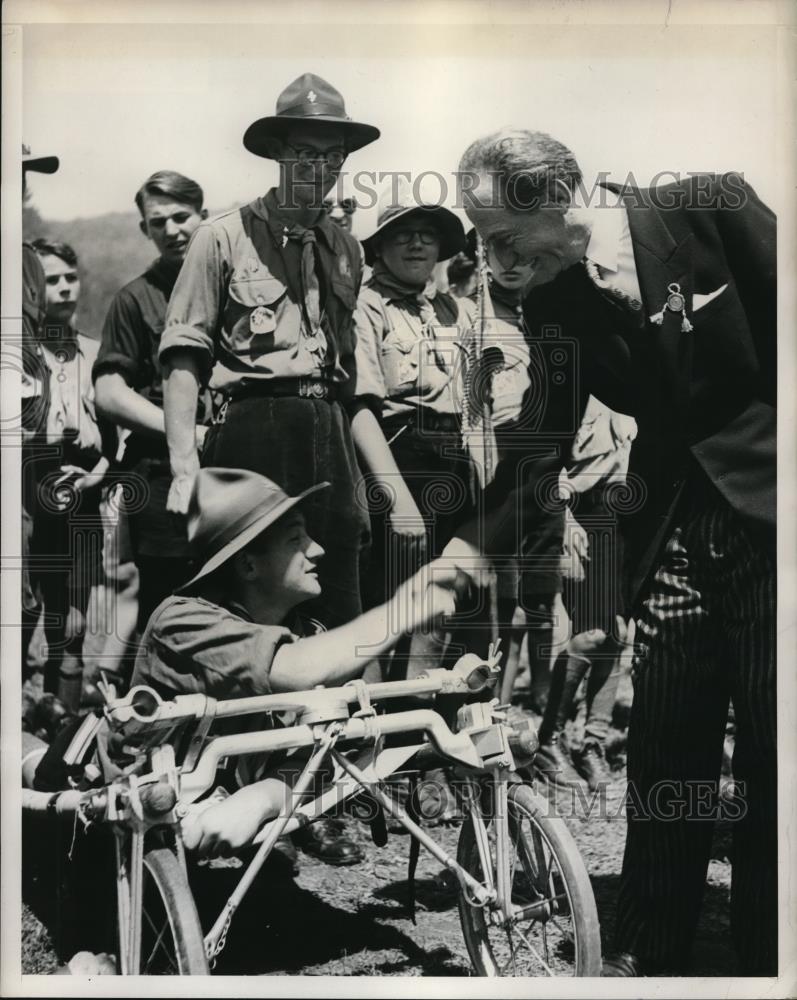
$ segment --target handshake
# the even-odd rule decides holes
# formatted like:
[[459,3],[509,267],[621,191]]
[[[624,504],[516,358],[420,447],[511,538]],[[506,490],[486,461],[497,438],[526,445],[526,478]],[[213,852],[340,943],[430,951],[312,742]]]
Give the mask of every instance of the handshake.
[[458,604],[473,587],[483,587],[488,585],[492,571],[487,560],[466,542],[455,538],[446,548],[440,557],[424,565],[412,576],[398,587],[391,601],[400,622],[400,631],[409,631],[422,625],[431,623],[455,613]]

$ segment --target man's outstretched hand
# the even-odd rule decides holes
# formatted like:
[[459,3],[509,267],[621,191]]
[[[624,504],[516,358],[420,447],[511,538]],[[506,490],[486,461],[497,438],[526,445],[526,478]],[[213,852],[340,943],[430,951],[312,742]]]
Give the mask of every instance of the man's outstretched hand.
[[178,514],[187,514],[190,498],[194,483],[199,470],[199,459],[195,452],[188,460],[172,461],[172,471],[173,477],[167,499],[166,508],[170,512]]
[[440,557],[436,562],[448,565],[466,575],[476,587],[487,587],[490,582],[490,578],[493,571],[490,559],[468,541],[455,536],[445,547]]
[[453,614],[456,610],[457,601],[470,588],[472,578],[451,560],[441,558],[426,564],[397,589],[394,600],[398,602],[400,613],[412,627]]

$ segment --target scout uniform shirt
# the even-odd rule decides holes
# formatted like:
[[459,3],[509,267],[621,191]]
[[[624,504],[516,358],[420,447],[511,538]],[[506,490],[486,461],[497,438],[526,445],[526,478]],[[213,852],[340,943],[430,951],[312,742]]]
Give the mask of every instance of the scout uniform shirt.
[[[132,388],[159,408],[163,408],[163,375],[158,356],[169,301],[180,268],[158,258],[150,265],[145,272],[122,288],[113,299],[104,323],[100,348],[93,370],[94,382],[102,374],[118,372]],[[131,466],[138,457],[159,458],[168,461],[166,443],[146,434],[132,432],[127,440],[126,451],[127,464]],[[197,422],[202,422],[203,413],[199,412]]]
[[[273,188],[265,197],[200,225],[194,234],[169,304],[165,330],[160,345],[161,360],[172,349],[190,349],[198,355],[211,389],[232,395],[252,384],[280,378],[328,378],[340,384],[344,396],[353,370],[354,339],[352,318],[362,274],[362,251],[357,241],[321,213],[312,227],[287,226],[280,217]],[[303,244],[312,241],[321,312],[320,326],[312,330],[306,306],[308,291],[302,272]]]
[[[119,373],[131,388],[159,408],[163,408],[163,372],[158,358],[168,305],[180,268],[158,258],[139,276],[122,288],[113,299],[104,323],[101,345],[93,369],[94,382],[103,374]],[[166,499],[172,478],[166,441],[142,432],[133,431],[126,437],[121,464],[123,470],[140,478],[148,492],[146,504],[130,511],[133,522],[133,535],[136,557],[188,559],[191,553],[184,524],[174,515],[166,510]],[[210,399],[208,392],[200,394],[196,418],[198,424],[207,423],[210,415]]]
[[364,286],[359,298],[355,319],[357,339],[355,397],[366,398],[380,407],[378,414],[384,420],[410,416],[424,408],[449,417],[459,414],[462,396],[456,387],[465,372],[464,339],[472,324],[472,303],[445,293],[434,292],[431,283],[421,292],[404,287],[377,261],[373,274]]
[[[270,672],[275,656],[282,645],[324,630],[318,621],[293,613],[287,625],[262,625],[253,621],[245,607],[219,593],[213,593],[214,600],[194,594],[174,595],[162,602],[151,617],[144,634],[134,668],[131,686],[143,684],[151,687],[166,701],[180,695],[200,693],[219,700],[271,695]],[[257,731],[293,724],[295,714],[282,712],[218,720],[211,729],[213,735]],[[242,786],[262,777],[268,765],[285,755],[251,754],[233,760],[231,769],[237,785]]]

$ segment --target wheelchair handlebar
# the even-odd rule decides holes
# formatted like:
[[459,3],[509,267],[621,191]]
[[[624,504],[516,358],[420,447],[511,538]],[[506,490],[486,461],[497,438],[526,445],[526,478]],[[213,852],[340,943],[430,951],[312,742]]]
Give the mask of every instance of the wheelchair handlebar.
[[361,681],[354,681],[335,688],[322,688],[292,693],[246,697],[217,702],[203,694],[181,695],[166,702],[152,689],[144,685],[135,686],[124,697],[110,702],[106,708],[106,715],[114,728],[141,728],[155,724],[177,724],[188,719],[200,719],[208,715],[217,718],[227,718],[267,712],[323,712],[326,706],[336,703],[346,706],[364,700],[379,702],[391,699],[428,694],[470,694],[481,691],[495,683],[499,672],[497,655],[484,660],[472,654],[466,654],[450,669],[433,669],[413,680],[365,684]]

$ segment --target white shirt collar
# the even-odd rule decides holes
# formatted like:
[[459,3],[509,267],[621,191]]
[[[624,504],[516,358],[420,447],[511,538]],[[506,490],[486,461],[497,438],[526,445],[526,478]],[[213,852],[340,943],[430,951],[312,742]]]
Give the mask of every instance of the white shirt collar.
[[619,194],[607,189],[602,189],[593,193],[596,203],[587,209],[592,226],[590,238],[586,250],[586,257],[605,271],[618,272],[621,243],[627,223],[626,213]]

